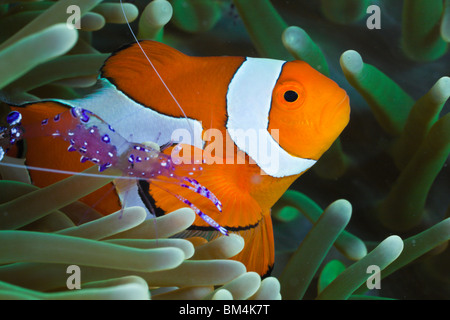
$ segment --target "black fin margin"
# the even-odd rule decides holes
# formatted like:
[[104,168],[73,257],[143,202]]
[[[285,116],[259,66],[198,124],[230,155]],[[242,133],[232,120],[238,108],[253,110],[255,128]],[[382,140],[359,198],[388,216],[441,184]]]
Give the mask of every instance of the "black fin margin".
[[150,195],[150,185],[148,181],[146,180],[139,180],[138,182],[139,186],[138,191],[139,196],[145,205],[149,212],[154,212],[157,217],[163,216],[166,212],[156,205],[155,199]]

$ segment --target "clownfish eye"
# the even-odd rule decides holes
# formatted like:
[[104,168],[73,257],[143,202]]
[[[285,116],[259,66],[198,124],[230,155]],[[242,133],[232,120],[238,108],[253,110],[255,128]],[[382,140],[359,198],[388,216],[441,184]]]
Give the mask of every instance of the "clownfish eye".
[[285,101],[290,102],[290,103],[295,102],[298,98],[299,96],[297,92],[292,90],[289,90],[284,93],[284,97]]
[[273,98],[276,106],[288,111],[296,110],[302,106],[306,98],[306,92],[304,88],[301,83],[294,81],[284,81],[276,85],[274,89]]

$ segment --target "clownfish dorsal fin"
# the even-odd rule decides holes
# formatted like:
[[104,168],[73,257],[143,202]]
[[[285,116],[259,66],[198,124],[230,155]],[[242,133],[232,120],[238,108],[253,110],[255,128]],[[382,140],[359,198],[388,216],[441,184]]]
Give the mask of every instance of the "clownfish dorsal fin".
[[[189,58],[187,55],[171,47],[160,42],[149,40],[143,40],[138,43],[132,43],[122,47],[113,53],[105,62],[101,69],[101,76],[112,80],[126,76],[126,73],[133,72],[140,74],[153,73],[155,72],[150,63],[151,62],[157,71],[168,65],[182,64],[184,59]],[[134,77],[130,76],[126,77],[131,79]]]
[[[176,105],[178,109],[187,120],[187,116],[184,110],[181,106],[177,99],[172,92],[160,74],[152,59],[150,59],[146,52],[146,51],[134,32],[130,24],[124,9],[123,2],[124,1],[120,0],[120,4],[122,11],[124,17],[127,25],[135,41],[135,43],[139,48],[142,54],[141,57],[144,56],[148,63],[148,64],[156,75],[160,82],[164,87],[166,91],[170,96]],[[105,65],[100,70],[103,75],[103,69],[107,69]],[[174,50],[170,51],[175,51],[182,56],[183,54]],[[166,45],[165,51],[169,50]],[[193,132],[192,126],[190,131]]]
[[183,109],[177,99],[172,93],[172,82],[177,70],[183,69],[183,65],[189,64],[187,60],[191,58],[190,57],[162,43],[154,41],[141,41],[138,43],[134,43],[120,49],[111,55],[105,62],[100,71],[101,77],[110,81],[119,90],[138,103],[144,106],[150,106],[154,103],[155,95],[158,95],[160,101],[167,101],[175,106],[174,110],[178,109],[179,116],[185,116]]

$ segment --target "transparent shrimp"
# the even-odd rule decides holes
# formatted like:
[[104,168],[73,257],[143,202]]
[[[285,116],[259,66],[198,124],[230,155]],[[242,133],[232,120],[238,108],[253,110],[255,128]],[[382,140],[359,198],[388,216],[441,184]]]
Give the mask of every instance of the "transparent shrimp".
[[[222,213],[222,204],[215,195],[193,178],[185,177],[202,170],[201,164],[194,164],[186,166],[181,166],[175,163],[170,155],[161,152],[146,144],[134,143],[127,140],[119,134],[107,123],[92,112],[82,108],[72,108],[67,111],[57,115],[52,118],[42,120],[40,124],[25,126],[21,124],[22,115],[17,111],[11,111],[6,118],[6,125],[0,127],[0,161],[8,150],[18,141],[27,137],[46,136],[52,136],[69,142],[68,152],[78,152],[81,156],[79,161],[83,163],[89,161],[97,165],[100,172],[112,168],[119,169],[122,174],[132,179],[156,180],[160,176],[171,178],[180,186],[193,191],[210,200],[216,207],[218,211]],[[192,208],[198,216],[211,226],[223,234],[228,236],[228,231],[182,196],[173,194],[178,199]]]

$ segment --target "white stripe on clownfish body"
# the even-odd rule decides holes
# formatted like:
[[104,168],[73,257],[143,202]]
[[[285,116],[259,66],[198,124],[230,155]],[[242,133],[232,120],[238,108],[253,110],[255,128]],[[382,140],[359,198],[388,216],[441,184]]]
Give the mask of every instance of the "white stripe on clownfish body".
[[82,99],[70,100],[52,100],[54,101],[61,102],[72,107],[80,107],[90,111],[97,115],[112,127],[115,131],[128,140],[139,143],[152,142],[162,145],[172,142],[177,143],[181,141],[172,141],[173,131],[182,129],[189,133],[190,141],[186,140],[181,142],[193,145],[198,148],[203,148],[204,143],[201,139],[202,131],[202,126],[200,121],[194,119],[184,118],[177,118],[160,113],[149,107],[144,106],[131,99],[106,79],[100,78],[98,83],[102,86],[98,91]]

